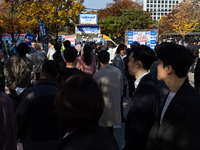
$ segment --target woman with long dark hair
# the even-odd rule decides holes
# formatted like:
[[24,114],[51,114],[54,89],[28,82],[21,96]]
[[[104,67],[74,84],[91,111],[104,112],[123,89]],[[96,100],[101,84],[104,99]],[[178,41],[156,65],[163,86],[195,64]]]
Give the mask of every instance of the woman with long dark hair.
[[[121,72],[123,76],[123,82],[124,86],[127,86],[128,85],[128,81],[125,75],[125,65],[123,59],[123,57],[126,53],[127,48],[125,44],[120,44],[117,49],[116,51],[116,55],[113,61],[113,66],[117,67]],[[121,110],[122,122],[125,122],[125,118],[123,116],[123,96],[122,94],[121,101]]]
[[106,128],[100,127],[98,123],[103,111],[104,107],[104,101],[102,93],[100,88],[97,84],[95,80],[90,75],[84,74],[76,75],[72,76],[65,81],[64,81],[59,90],[57,96],[56,101],[57,111],[61,121],[66,129],[67,129],[64,136],[60,146],[59,146],[58,150],[100,150],[118,150],[118,144],[114,138]]
[[91,46],[89,45],[85,45],[83,50],[84,52],[84,54],[78,58],[78,62],[77,63],[76,68],[86,73],[93,75],[96,71],[96,62],[95,58],[91,55]]

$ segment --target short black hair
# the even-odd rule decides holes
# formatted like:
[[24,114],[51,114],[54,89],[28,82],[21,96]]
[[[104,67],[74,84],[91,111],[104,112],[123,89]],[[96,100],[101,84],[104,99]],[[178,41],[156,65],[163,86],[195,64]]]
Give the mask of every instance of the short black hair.
[[67,48],[71,46],[71,42],[68,40],[67,40],[63,42],[65,48]]
[[74,62],[77,56],[78,52],[74,47],[70,47],[69,49],[65,50],[64,51],[64,57],[67,63],[68,62]]
[[103,111],[104,107],[104,102],[103,95],[100,88],[96,82],[92,77],[91,75],[84,74],[80,74],[78,75],[74,75],[65,80],[59,89],[55,103],[57,107],[57,111],[59,115],[61,121],[65,126],[68,130],[69,132],[73,131],[77,129],[82,132],[86,133],[90,133],[95,131],[97,128],[99,124],[98,123]]
[[163,67],[167,66],[168,65],[172,66],[176,74],[179,78],[186,77],[189,69],[192,64],[194,60],[192,53],[184,47],[184,46],[173,43],[168,43],[159,47],[159,49],[157,49],[157,53],[158,59],[162,60],[164,65]]
[[124,44],[122,42],[118,47],[116,51],[117,54],[119,54],[121,50],[125,50],[123,49],[128,47]]
[[55,50],[58,52],[60,52],[62,45],[58,43],[57,42],[54,46]]
[[43,73],[45,74],[46,78],[51,79],[57,80],[56,79],[56,78],[60,70],[60,67],[58,63],[52,60],[51,60],[44,62],[42,68]]
[[55,40],[54,39],[50,39],[49,42],[51,45],[55,45]]
[[98,58],[101,63],[106,64],[109,62],[110,56],[110,55],[107,51],[103,50],[98,53]]
[[20,43],[17,47],[17,51],[19,55],[24,56],[27,54],[28,50],[28,45],[25,43]]
[[132,49],[134,61],[135,62],[139,60],[142,62],[143,66],[144,69],[149,70],[151,66],[155,59],[155,55],[153,50],[149,47],[145,45],[139,45],[141,46],[136,47],[138,48]]

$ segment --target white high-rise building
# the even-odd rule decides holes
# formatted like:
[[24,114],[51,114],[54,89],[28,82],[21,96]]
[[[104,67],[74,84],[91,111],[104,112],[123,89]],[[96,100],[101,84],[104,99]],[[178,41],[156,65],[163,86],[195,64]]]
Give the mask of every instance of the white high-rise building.
[[162,16],[167,14],[170,13],[174,5],[180,4],[179,3],[183,0],[143,0],[142,1],[141,3],[137,2],[142,0],[133,0],[131,0],[139,3],[144,4],[143,5],[143,9],[144,11],[148,11],[152,13],[152,19],[155,20],[159,20],[161,17]]

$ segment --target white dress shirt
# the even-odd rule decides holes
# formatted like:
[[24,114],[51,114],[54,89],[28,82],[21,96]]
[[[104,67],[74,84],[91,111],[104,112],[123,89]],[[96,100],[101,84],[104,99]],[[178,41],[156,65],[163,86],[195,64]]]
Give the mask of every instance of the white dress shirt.
[[138,77],[134,83],[135,89],[136,89],[139,84],[141,80],[145,75],[149,74],[149,72],[147,72]]

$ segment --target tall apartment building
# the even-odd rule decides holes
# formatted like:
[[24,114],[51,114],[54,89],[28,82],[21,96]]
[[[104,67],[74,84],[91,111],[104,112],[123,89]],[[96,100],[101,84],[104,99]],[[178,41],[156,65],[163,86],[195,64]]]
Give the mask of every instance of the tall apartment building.
[[[143,0],[142,6],[143,4],[143,9],[144,11],[148,11],[152,13],[152,19],[155,20],[159,20],[161,17],[162,16],[167,14],[171,12],[170,11],[173,7],[175,5],[179,4],[179,2],[183,1],[181,0]],[[133,0],[131,1],[136,1],[136,2],[140,0]]]

